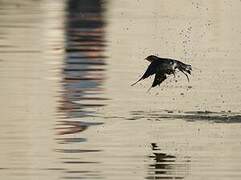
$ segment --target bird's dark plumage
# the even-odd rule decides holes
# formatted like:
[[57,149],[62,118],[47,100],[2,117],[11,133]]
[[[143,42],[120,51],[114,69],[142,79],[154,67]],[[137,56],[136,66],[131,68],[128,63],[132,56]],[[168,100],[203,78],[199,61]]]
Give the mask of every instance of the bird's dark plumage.
[[173,59],[166,58],[162,58],[152,55],[151,55],[146,58],[144,58],[150,62],[151,62],[146,71],[140,79],[136,82],[132,84],[132,86],[139,82],[140,81],[149,77],[150,76],[155,74],[155,77],[153,82],[151,88],[161,84],[167,77],[167,75],[171,75],[172,73],[175,77],[176,68],[177,69],[183,73],[184,73],[188,80],[189,82],[189,78],[187,74],[185,73],[191,74],[192,67],[189,65],[177,60]]
[[139,82],[140,81],[147,78],[152,75],[156,73],[157,71],[158,66],[159,62],[157,61],[153,62],[148,66],[148,67],[146,71],[138,81],[132,84],[132,86]]
[[166,74],[158,73],[156,73],[154,80],[151,87],[154,87],[161,84],[167,77]]

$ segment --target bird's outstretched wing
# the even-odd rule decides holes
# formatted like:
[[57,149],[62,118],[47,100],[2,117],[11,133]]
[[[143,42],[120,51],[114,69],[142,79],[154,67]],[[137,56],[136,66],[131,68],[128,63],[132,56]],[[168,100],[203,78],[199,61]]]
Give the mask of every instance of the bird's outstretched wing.
[[156,61],[155,61],[151,62],[151,63],[148,67],[146,71],[141,78],[131,85],[132,86],[133,86],[139,82],[140,81],[147,78],[152,75],[156,73],[157,71],[158,66],[158,62]]
[[155,76],[154,80],[152,84],[151,88],[161,84],[167,77],[166,74],[161,73],[157,73]]

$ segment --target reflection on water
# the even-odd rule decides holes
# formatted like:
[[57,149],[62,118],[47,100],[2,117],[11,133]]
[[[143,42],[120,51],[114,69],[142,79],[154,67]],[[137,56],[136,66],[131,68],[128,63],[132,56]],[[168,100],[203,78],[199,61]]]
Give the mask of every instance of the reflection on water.
[[149,176],[145,179],[184,179],[185,175],[186,176],[185,172],[188,172],[188,162],[190,157],[184,159],[187,159],[184,161],[180,161],[180,158],[178,161],[177,157],[176,157],[172,155],[168,155],[164,153],[162,153],[160,148],[158,147],[156,143],[151,143],[153,154],[154,155],[148,156],[153,160],[153,164],[150,164],[149,167],[149,171],[150,169]]
[[92,109],[98,107],[104,106],[104,98],[99,97],[103,90],[101,86],[104,80],[105,62],[103,54],[105,44],[104,33],[105,35],[104,28],[105,24],[103,18],[103,2],[94,0],[90,1],[78,1],[70,0],[68,2],[67,11],[68,13],[66,23],[66,58],[64,63],[63,76],[63,83],[64,89],[62,93],[63,100],[61,100],[61,106],[59,107],[60,113],[66,120],[59,120],[61,127],[57,129],[60,130],[59,134],[68,134],[80,132],[86,130],[91,125],[96,125],[101,123],[87,122],[76,118],[90,117],[95,115]]
[[[0,1],[0,114],[0,167],[1,179],[57,179],[129,179],[133,180],[146,179],[158,179],[213,180],[240,179],[241,175],[241,130],[240,61],[240,38],[241,17],[239,1],[225,1],[213,0],[212,2],[183,0],[179,1],[156,0],[150,1],[123,1],[80,0],[36,1],[28,0],[21,2],[17,0]],[[159,54],[159,56],[177,58],[202,70],[194,70],[189,83],[183,76],[177,77],[177,83],[171,76],[158,88],[152,89],[149,93],[145,93],[152,80],[148,79],[134,87],[129,86],[148,63],[142,59],[150,54]]]
[[64,179],[96,178],[100,176],[99,172],[89,167],[88,164],[99,164],[100,162],[93,159],[85,158],[86,160],[80,158],[94,153],[94,155],[98,154],[102,150],[90,148],[85,149],[79,143],[87,142],[87,139],[80,134],[73,136],[62,137],[63,136],[79,133],[85,131],[90,126],[104,124],[101,122],[91,121],[91,118],[98,116],[95,111],[96,108],[103,107],[106,98],[100,96],[104,90],[102,86],[105,79],[105,56],[103,55],[104,49],[106,45],[105,40],[105,24],[103,16],[104,7],[103,6],[103,2],[98,0],[83,0],[79,1],[73,0],[69,0],[67,4],[66,30],[66,48],[65,46],[66,56],[63,71],[63,81],[60,83],[63,85],[62,98],[60,103],[58,116],[62,118],[58,121],[56,130],[57,130],[60,137],[56,138],[57,142],[64,145],[56,149],[56,152],[61,154],[65,158],[62,158],[62,163],[67,165],[69,170],[65,172]]

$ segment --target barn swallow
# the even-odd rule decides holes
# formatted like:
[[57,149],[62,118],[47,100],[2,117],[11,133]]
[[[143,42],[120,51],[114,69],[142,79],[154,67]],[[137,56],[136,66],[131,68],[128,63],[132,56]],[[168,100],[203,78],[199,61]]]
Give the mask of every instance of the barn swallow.
[[151,63],[148,67],[146,71],[140,79],[131,85],[132,86],[133,86],[138,83],[138,82],[147,78],[155,74],[155,77],[151,87],[150,88],[150,89],[158,85],[160,86],[160,85],[167,77],[167,75],[171,75],[172,73],[175,77],[175,74],[177,69],[183,73],[187,78],[187,79],[189,83],[189,78],[187,74],[186,73],[190,74],[191,76],[192,67],[191,65],[183,63],[183,62],[173,59],[167,58],[162,58],[152,55],[149,56],[144,59],[147,60]]

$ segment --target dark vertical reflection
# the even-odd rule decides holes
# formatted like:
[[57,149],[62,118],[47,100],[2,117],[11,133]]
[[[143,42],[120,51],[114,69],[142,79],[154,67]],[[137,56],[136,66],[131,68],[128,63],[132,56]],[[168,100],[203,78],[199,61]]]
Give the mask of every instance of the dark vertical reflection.
[[190,158],[188,157],[184,158],[184,160],[177,160],[177,157],[172,155],[169,155],[165,153],[161,152],[161,150],[156,143],[151,143],[152,151],[153,155],[149,156],[152,161],[152,162],[149,166],[149,172],[147,177],[145,178],[148,179],[184,179],[187,173],[188,169],[188,163]]
[[[55,151],[61,155],[61,160],[66,169],[63,179],[91,179],[100,178],[99,172],[88,167],[92,164],[100,164],[94,157],[98,155],[101,150],[88,147],[88,143],[86,137],[83,137],[80,132],[85,131],[89,126],[102,124],[102,122],[97,122],[98,116],[96,112],[96,108],[104,106],[105,97],[103,99],[103,83],[105,79],[105,58],[104,54],[105,42],[105,23],[103,17],[103,2],[100,0],[67,0],[66,36],[66,45],[65,49],[66,53],[66,57],[63,70],[63,79],[62,83],[63,87],[62,98],[59,109],[59,115],[60,119],[57,125],[57,131],[59,136],[56,139],[60,146]],[[88,158],[91,154],[92,158]]]
[[105,62],[105,57],[103,54],[105,45],[104,34],[104,30],[105,23],[103,17],[103,12],[104,10],[102,1],[98,0],[69,0],[67,5],[66,36],[66,57],[65,66],[63,70],[63,81],[64,91],[62,94],[63,97],[59,109],[64,120],[60,121],[59,132],[60,135],[76,133],[86,130],[91,125],[100,124],[95,122],[86,122],[79,119],[87,117],[96,116],[95,109],[104,105],[103,101],[106,99],[100,96],[103,91],[102,85],[104,80]]

